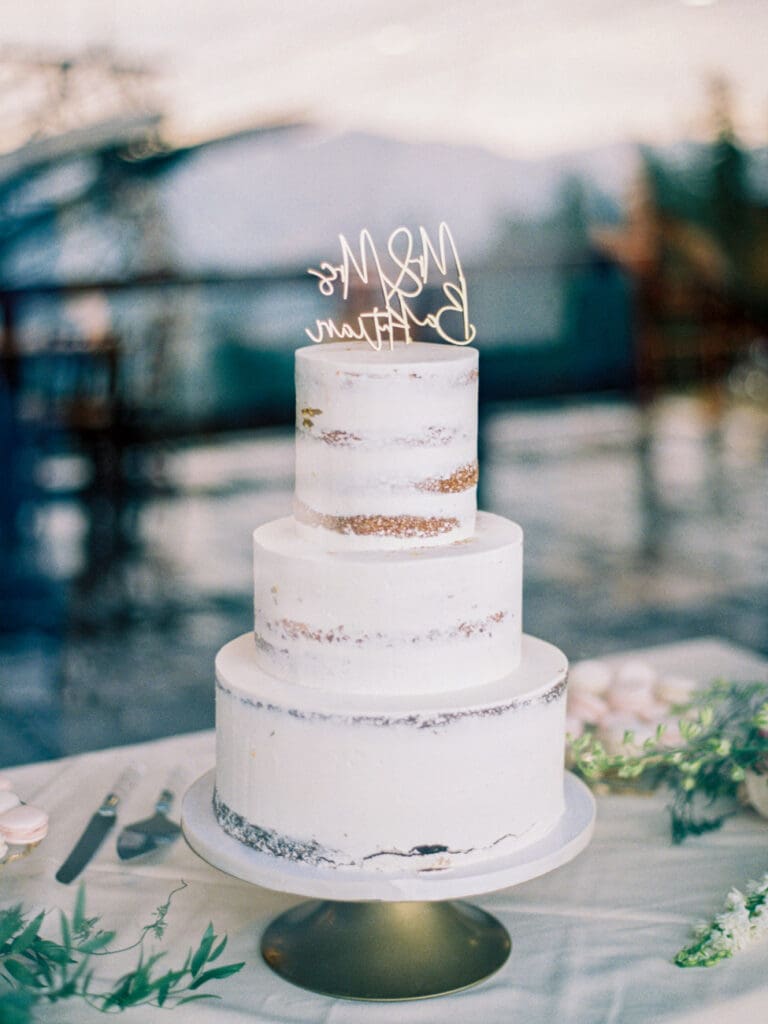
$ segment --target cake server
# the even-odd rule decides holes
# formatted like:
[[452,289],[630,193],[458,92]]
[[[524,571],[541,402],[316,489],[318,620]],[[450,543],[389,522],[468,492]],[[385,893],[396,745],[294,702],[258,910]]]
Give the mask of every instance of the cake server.
[[180,835],[181,827],[167,818],[175,796],[170,788],[164,788],[160,794],[155,806],[155,812],[152,816],[125,826],[118,837],[117,850],[120,860],[128,860],[169,844]]
[[92,817],[72,850],[55,875],[57,881],[67,884],[74,880],[84,869],[101,846],[107,835],[115,825],[117,817],[117,808],[121,800],[125,798],[138,780],[140,772],[133,764],[124,771]]

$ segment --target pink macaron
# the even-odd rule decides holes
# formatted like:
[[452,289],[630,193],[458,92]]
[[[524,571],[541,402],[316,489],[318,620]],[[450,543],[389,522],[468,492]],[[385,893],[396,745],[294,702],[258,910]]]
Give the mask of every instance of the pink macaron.
[[577,739],[584,733],[585,725],[583,720],[575,716],[567,715],[565,721],[565,725],[566,735],[571,737],[571,739]]
[[669,713],[669,706],[663,702],[654,700],[649,702],[642,710],[638,711],[638,716],[647,722],[655,725],[668,717]]
[[679,720],[673,717],[666,717],[659,722],[664,726],[658,745],[665,747],[675,747],[684,746],[685,741],[680,731]]
[[17,806],[21,803],[20,799],[18,795],[8,790],[0,790],[0,814],[1,814]]
[[608,710],[608,706],[603,698],[590,691],[569,691],[567,699],[567,715],[587,723],[593,724],[598,723]]
[[655,696],[660,700],[672,705],[684,705],[691,701],[699,687],[698,682],[690,677],[670,674],[662,676],[655,685],[654,690]]
[[629,681],[616,680],[611,686],[606,695],[607,702],[613,711],[622,712],[639,716],[645,718],[654,713],[660,704],[655,697],[651,686]]
[[610,685],[613,675],[613,671],[607,663],[596,659],[590,659],[574,663],[569,670],[568,679],[569,688],[571,692],[587,692],[599,696],[603,696]]
[[[599,726],[597,734],[598,738],[603,744],[607,753],[611,755],[625,755],[630,756],[639,752],[645,740],[655,738],[655,729],[635,716],[621,712],[614,712],[604,716]],[[627,732],[632,732],[633,740],[628,744],[623,741]]]
[[639,659],[628,659],[618,667],[615,678],[617,683],[631,685],[637,688],[652,689],[657,681],[658,673],[653,667],[646,662]]
[[48,814],[39,808],[29,805],[19,805],[0,814],[0,838],[10,845],[23,845],[37,842],[43,839],[48,832]]

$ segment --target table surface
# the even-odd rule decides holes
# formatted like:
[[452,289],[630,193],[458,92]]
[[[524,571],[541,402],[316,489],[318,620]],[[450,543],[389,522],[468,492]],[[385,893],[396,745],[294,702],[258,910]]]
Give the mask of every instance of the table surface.
[[[768,1007],[767,943],[758,944],[714,968],[682,970],[672,965],[672,956],[688,940],[691,924],[721,910],[727,891],[768,871],[768,823],[749,810],[732,817],[721,830],[672,847],[663,792],[652,796],[599,796],[594,841],[574,861],[545,876],[474,900],[500,918],[512,934],[513,955],[497,975],[475,988],[439,999],[397,1004],[361,1004],[315,995],[287,984],[269,970],[259,956],[259,937],[270,920],[300,899],[262,889],[223,874],[203,862],[181,840],[159,855],[123,864],[116,856],[114,831],[85,872],[88,914],[102,914],[102,926],[117,929],[121,944],[128,944],[182,878],[188,886],[174,898],[164,943],[169,966],[175,966],[209,921],[230,939],[224,959],[247,961],[240,974],[210,986],[221,995],[220,1001],[190,1004],[174,1012],[183,1024],[361,1024],[444,1024],[451,1021],[509,1024],[513,1019],[532,1024],[716,1024],[765,1018]],[[21,797],[50,811],[51,834],[30,856],[0,870],[0,905],[23,901],[28,908],[72,908],[78,886],[57,884],[53,876],[103,795],[127,763],[140,763],[145,772],[120,812],[120,825],[146,816],[170,772],[182,765],[190,782],[214,764],[214,733],[203,732],[8,770]],[[723,641],[706,639],[632,652],[661,669],[694,675],[704,682],[717,677],[768,680],[768,663]],[[75,1001],[39,1008],[37,1020],[59,1024],[104,1019],[93,1010]],[[100,962],[101,978],[112,980],[134,962],[134,953]],[[166,1010],[136,1008],[125,1019],[130,1024],[169,1020]]]

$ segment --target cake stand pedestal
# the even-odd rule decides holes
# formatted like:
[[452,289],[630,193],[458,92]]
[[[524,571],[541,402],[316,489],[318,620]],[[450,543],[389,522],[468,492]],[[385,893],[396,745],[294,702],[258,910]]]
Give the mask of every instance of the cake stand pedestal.
[[512,944],[507,930],[492,915],[460,900],[466,896],[474,896],[519,884],[557,868],[576,856],[588,844],[594,827],[595,805],[589,789],[571,773],[565,775],[565,812],[558,824],[545,837],[506,857],[490,859],[481,864],[414,875],[309,866],[253,850],[221,831],[213,811],[214,770],[199,778],[186,793],[182,807],[182,827],[189,846],[208,863],[233,876],[270,889],[314,898],[281,914],[266,928],[260,949],[268,965],[286,980],[312,991],[341,998],[388,1001],[424,998],[457,991],[478,983],[499,969],[508,958]]

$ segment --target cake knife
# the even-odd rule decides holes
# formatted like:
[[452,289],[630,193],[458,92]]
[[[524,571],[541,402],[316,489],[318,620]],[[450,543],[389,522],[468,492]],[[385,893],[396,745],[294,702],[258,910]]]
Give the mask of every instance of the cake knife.
[[112,789],[92,817],[70,853],[55,875],[56,880],[66,885],[78,876],[91,860],[116,822],[118,803],[125,798],[137,781],[140,774],[137,768],[131,764],[120,776]]

